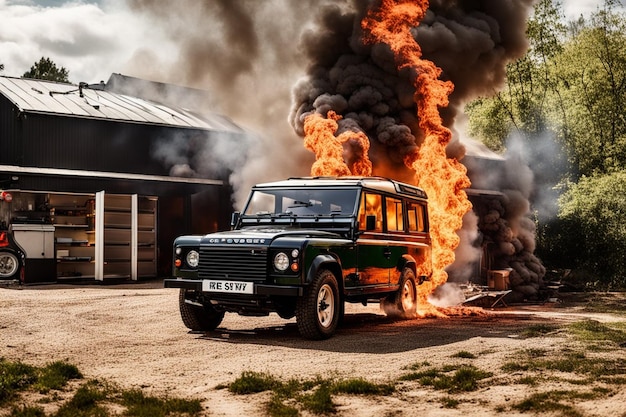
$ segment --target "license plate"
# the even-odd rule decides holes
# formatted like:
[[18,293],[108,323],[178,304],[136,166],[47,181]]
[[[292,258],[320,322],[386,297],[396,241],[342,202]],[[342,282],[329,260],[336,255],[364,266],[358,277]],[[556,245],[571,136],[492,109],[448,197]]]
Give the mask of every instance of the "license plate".
[[205,292],[235,293],[238,294],[254,294],[254,287],[253,283],[249,282],[232,281],[224,280],[203,280],[202,285],[202,290]]

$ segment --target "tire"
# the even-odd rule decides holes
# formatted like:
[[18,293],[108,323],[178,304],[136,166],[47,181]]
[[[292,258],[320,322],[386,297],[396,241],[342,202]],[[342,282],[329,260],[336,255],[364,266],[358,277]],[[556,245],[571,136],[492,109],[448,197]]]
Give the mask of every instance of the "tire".
[[5,251],[0,251],[0,279],[11,279],[16,276],[19,272],[20,268],[20,263],[19,259],[16,255],[11,252]]
[[211,304],[205,303],[201,306],[190,304],[184,301],[187,299],[192,300],[190,296],[194,292],[186,289],[181,289],[179,295],[179,307],[182,320],[185,326],[192,331],[211,331],[218,327],[222,321],[225,313],[217,311]]
[[322,340],[331,337],[337,329],[342,310],[342,304],[339,293],[337,280],[333,273],[328,270],[321,270],[305,292],[303,296],[298,299],[296,309],[296,319],[298,330],[303,337],[314,340]]
[[397,292],[386,301],[393,307],[391,311],[388,312],[388,315],[397,316],[404,318],[413,318],[416,316],[417,306],[417,292],[416,279],[413,270],[409,268],[404,268],[400,281],[400,286]]

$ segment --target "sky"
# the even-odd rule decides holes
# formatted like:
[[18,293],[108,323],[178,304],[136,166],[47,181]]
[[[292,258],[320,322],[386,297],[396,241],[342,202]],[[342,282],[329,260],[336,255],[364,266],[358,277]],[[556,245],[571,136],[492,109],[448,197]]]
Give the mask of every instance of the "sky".
[[[111,73],[142,72],[136,68],[139,56],[151,55],[158,58],[158,63],[164,64],[177,53],[176,41],[166,33],[154,27],[152,16],[132,10],[124,0],[39,0],[0,0],[0,62],[6,67],[1,75],[20,76],[42,57],[50,57],[56,64],[69,70],[71,82],[77,83],[82,81],[92,83],[106,81]],[[563,0],[564,11],[568,17],[589,16],[603,0]]]
[[[247,184],[296,175],[307,175],[313,156],[305,151],[288,120],[294,87],[306,73],[306,52],[299,47],[299,39],[304,30],[315,29],[311,11],[319,9],[321,0],[104,0],[0,0],[0,64],[5,65],[0,75],[20,77],[43,57],[50,58],[56,65],[69,70],[69,79],[73,84],[106,82],[113,72],[149,80],[182,85],[209,91],[211,99],[204,110],[223,114],[255,134],[262,132],[249,153],[256,156],[232,177],[231,181],[240,192],[234,199],[241,200],[247,193]],[[572,19],[592,14],[604,0],[562,0],[565,16]],[[353,0],[325,0],[339,8]],[[224,150],[225,157],[239,154],[229,148]],[[272,160],[273,155],[284,155],[279,164]]]

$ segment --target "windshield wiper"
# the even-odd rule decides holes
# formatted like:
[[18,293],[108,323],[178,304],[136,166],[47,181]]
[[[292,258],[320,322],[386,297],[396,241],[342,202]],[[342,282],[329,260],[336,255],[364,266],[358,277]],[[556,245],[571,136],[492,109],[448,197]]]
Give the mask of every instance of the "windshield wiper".
[[286,207],[289,208],[306,207],[310,207],[314,204],[309,201],[310,202],[299,201],[295,201],[294,200],[293,205]]

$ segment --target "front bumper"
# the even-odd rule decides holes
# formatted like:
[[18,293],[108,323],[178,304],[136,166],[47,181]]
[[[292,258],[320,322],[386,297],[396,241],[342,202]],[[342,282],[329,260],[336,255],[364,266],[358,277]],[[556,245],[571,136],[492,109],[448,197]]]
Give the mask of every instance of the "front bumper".
[[[298,297],[303,295],[303,288],[298,286],[288,286],[278,285],[260,284],[254,283],[254,295],[265,296],[271,295],[276,296],[289,296]],[[170,279],[164,279],[164,288],[177,288],[198,291],[202,293],[203,281],[198,279],[189,279],[174,278]],[[220,296],[225,295],[222,293],[214,293]],[[204,292],[207,294],[212,294],[209,292]]]

